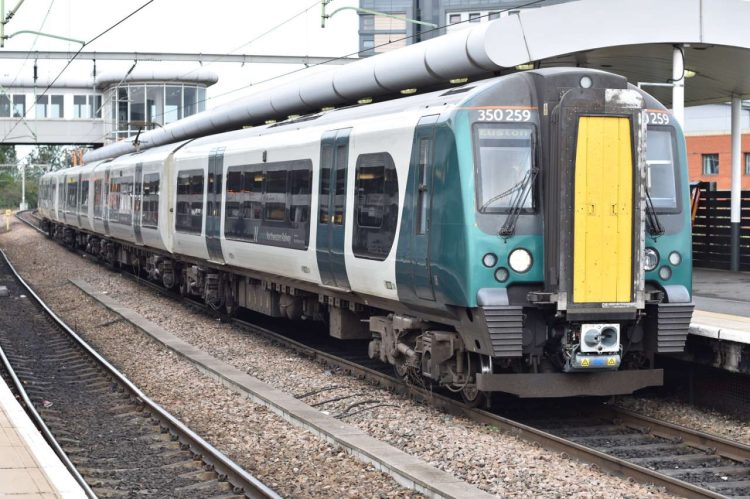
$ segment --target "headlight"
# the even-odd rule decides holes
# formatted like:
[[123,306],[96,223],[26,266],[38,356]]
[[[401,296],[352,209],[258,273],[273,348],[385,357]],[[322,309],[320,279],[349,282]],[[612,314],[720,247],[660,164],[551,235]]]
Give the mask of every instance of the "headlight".
[[483,256],[483,257],[482,261],[484,266],[490,268],[495,266],[497,262],[497,256],[492,253],[488,253]]
[[669,262],[674,266],[676,266],[680,264],[682,260],[682,258],[679,252],[675,251],[674,251],[669,254]]
[[508,261],[510,266],[515,272],[519,273],[523,273],[528,271],[532,264],[532,256],[526,249],[520,248],[512,251],[509,256]]
[[509,277],[509,273],[508,270],[503,267],[499,267],[495,272],[495,277],[498,282],[503,282],[507,281]]
[[659,270],[659,277],[663,280],[667,280],[671,278],[672,273],[671,269],[667,266],[662,266]]
[[655,249],[651,248],[646,248],[644,255],[644,267],[646,271],[653,271],[657,266],[659,262],[659,254]]

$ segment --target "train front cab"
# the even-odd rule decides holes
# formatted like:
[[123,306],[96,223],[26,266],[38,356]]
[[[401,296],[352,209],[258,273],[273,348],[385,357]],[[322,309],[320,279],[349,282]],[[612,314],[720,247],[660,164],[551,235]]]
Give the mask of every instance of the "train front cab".
[[478,392],[502,391],[524,397],[552,397],[623,394],[662,383],[663,371],[654,368],[654,354],[683,350],[693,307],[691,300],[690,224],[685,206],[686,192],[684,138],[666,110],[650,97],[628,86],[623,78],[596,71],[552,70],[523,75],[506,91],[485,92],[464,108],[464,133],[471,136],[472,151],[461,151],[462,140],[457,139],[459,160],[474,162],[475,182],[465,193],[476,205],[464,208],[477,218],[467,226],[467,298],[471,308],[459,329],[467,349],[476,352],[481,361],[475,377]]

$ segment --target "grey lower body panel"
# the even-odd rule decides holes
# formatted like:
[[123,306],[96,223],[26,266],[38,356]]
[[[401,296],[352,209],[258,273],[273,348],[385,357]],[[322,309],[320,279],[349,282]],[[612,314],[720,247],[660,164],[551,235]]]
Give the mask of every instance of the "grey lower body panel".
[[643,370],[603,371],[599,372],[577,373],[502,374],[477,374],[477,388],[482,391],[489,392],[503,392],[515,395],[521,398],[554,398],[578,396],[602,396],[630,394],[637,390],[652,386],[661,386],[663,382],[663,369],[650,369]]

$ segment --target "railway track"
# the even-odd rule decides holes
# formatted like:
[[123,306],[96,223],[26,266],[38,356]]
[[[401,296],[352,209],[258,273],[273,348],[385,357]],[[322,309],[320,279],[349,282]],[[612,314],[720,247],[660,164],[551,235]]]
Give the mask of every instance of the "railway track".
[[3,254],[0,264],[0,284],[9,288],[9,296],[3,298],[3,313],[0,319],[0,353],[6,376],[51,445],[91,497],[137,496],[154,497],[279,497],[274,492],[233,462],[148,398],[86,344],[47,307],[16,273]]
[[[535,408],[540,411],[560,411],[555,418],[531,419],[513,413],[531,412],[523,401],[510,402],[511,411],[505,414],[501,408],[486,410],[469,408],[454,398],[390,375],[382,369],[365,366],[349,354],[343,357],[336,353],[320,350],[307,338],[295,339],[236,318],[234,324],[284,345],[302,355],[392,391],[406,395],[452,414],[466,417],[476,422],[497,428],[548,449],[564,453],[579,460],[591,463],[606,471],[663,487],[669,492],[685,497],[750,497],[750,447],[723,438],[671,424],[619,408],[590,401],[545,405]],[[337,386],[327,391],[327,400],[334,401],[337,397]],[[361,396],[367,398],[372,408],[379,403],[371,392]],[[582,408],[591,414],[585,417],[578,415]],[[359,402],[345,394],[351,405]],[[306,398],[309,394],[303,393],[298,398]],[[350,410],[338,415],[346,417]]]
[[[718,437],[643,416],[626,410],[600,404],[582,404],[586,417],[580,416],[581,408],[552,406],[544,410],[557,411],[554,418],[532,419],[503,412],[469,408],[454,398],[389,374],[381,365],[375,366],[361,352],[353,354],[340,348],[328,349],[333,342],[309,334],[299,335],[279,332],[246,320],[232,319],[233,323],[253,334],[260,335],[301,355],[394,392],[403,394],[455,415],[459,415],[515,435],[524,440],[537,443],[543,447],[595,465],[605,471],[662,487],[669,492],[684,497],[750,497],[750,447]],[[339,387],[333,385],[322,390],[297,394],[303,400],[324,391],[327,395],[321,409],[330,403],[345,403],[344,409],[338,411],[338,416],[344,418],[353,413],[377,406],[379,400],[370,393],[356,394],[338,394]],[[141,283],[164,295],[180,300],[180,296],[144,279],[137,279]],[[190,306],[210,312],[209,308],[189,299]]]

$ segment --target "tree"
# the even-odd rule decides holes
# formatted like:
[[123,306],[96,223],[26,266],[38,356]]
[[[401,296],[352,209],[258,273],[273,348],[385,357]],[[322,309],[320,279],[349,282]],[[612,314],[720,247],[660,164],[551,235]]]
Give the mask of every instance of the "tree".
[[[12,207],[17,205],[16,200],[20,201],[20,184],[16,187],[17,178],[16,174],[18,169],[11,167],[0,169],[0,208]],[[17,162],[15,147],[11,145],[0,145],[0,164],[5,165],[15,165]],[[17,190],[18,196],[15,195]]]
[[[27,165],[47,165],[47,171],[53,171],[65,168],[71,166],[71,148],[67,146],[53,145],[39,145],[27,157],[25,161]],[[27,178],[33,175],[36,180],[45,173],[41,168],[33,169],[29,168],[27,171]]]
[[[27,157],[22,160],[25,166],[26,188],[26,201],[30,207],[35,207],[37,203],[39,178],[47,171],[59,170],[71,166],[71,152],[73,148],[69,146],[51,145],[38,145]],[[22,198],[22,172],[20,168],[0,169],[0,208],[18,207]],[[0,145],[0,164],[19,164],[14,146]]]

